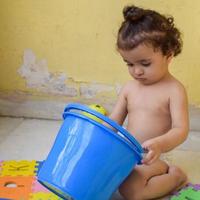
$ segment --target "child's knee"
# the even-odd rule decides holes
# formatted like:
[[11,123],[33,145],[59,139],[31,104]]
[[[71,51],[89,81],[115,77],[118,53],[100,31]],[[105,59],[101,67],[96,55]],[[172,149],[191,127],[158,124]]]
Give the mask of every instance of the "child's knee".
[[186,182],[187,180],[187,176],[179,167],[175,166],[170,166],[169,169],[168,173],[172,175],[177,182]]
[[159,164],[158,163],[161,174],[164,174],[168,172],[169,168],[169,166],[166,162],[162,160],[158,160]]
[[177,178],[181,177],[185,174],[184,173],[179,167],[175,166],[170,166],[169,169],[169,173],[170,173],[176,177]]
[[156,161],[150,165],[142,165],[138,170],[138,174],[139,172],[142,176],[147,178],[148,180],[149,178],[149,177],[165,174],[168,172],[169,167],[167,163],[161,160],[158,160]]

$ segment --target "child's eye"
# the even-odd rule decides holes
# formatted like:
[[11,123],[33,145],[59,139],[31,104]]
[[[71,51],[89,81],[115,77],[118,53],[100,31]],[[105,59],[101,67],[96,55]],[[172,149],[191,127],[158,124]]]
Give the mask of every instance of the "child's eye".
[[135,66],[133,64],[129,63],[127,63],[127,66],[131,67]]
[[141,63],[141,65],[147,67],[151,65],[151,63]]

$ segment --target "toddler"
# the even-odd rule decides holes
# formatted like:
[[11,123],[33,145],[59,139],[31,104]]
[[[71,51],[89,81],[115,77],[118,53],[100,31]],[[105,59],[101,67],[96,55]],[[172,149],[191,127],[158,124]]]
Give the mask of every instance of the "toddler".
[[169,71],[168,67],[172,59],[181,52],[182,42],[179,30],[174,26],[173,18],[162,15],[155,11],[141,8],[134,6],[126,6],[123,11],[124,19],[118,32],[117,45],[117,49],[127,66],[128,71],[134,80],[127,82],[121,90],[116,104],[110,116],[110,118],[121,124],[122,124],[128,114],[128,123],[127,128],[130,133],[141,143],[143,148],[148,152],[142,161],[142,165],[137,165],[132,172],[120,186],[119,191],[126,200],[141,200],[158,198],[180,188],[186,184],[187,177],[183,171],[176,166],[169,165],[160,158],[162,154],[173,149],[185,141],[188,135],[188,111],[187,96],[184,87]]

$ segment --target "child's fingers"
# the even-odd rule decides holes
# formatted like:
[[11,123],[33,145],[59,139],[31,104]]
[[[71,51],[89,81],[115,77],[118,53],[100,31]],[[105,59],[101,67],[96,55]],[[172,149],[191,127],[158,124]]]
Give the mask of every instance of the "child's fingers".
[[157,160],[157,156],[156,155],[146,164],[150,165],[156,161]]
[[154,157],[154,152],[153,151],[149,151],[144,157],[142,161],[143,164],[149,164],[149,163]]
[[144,153],[148,153],[150,151],[148,149],[143,147],[143,151]]

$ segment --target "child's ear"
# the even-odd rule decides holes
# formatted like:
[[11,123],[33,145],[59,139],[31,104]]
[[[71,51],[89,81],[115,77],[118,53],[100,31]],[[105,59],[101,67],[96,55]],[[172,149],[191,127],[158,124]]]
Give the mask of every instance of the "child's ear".
[[174,54],[175,53],[171,52],[167,55],[167,61],[169,65],[174,56]]

